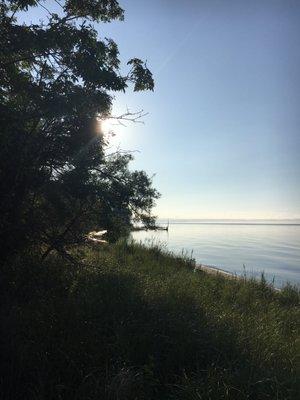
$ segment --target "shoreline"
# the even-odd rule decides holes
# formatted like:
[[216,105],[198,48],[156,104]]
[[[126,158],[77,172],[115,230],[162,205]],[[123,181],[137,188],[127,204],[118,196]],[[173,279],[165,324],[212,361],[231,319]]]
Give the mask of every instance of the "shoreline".
[[[243,280],[248,280],[248,278],[244,276],[235,274],[217,267],[203,264],[199,264],[194,267],[194,272],[201,271],[203,271],[209,274],[213,275],[217,275],[219,274],[229,279],[235,279],[240,281]],[[269,287],[278,292],[279,290],[279,292],[283,289],[273,286],[268,283]],[[258,282],[260,281],[256,279],[257,283]]]
[[244,277],[230,272],[215,266],[208,265],[202,264],[196,264],[196,265],[194,268],[194,272],[201,271],[203,271],[213,275],[217,275],[219,274],[230,279],[236,279],[240,280],[244,278]]

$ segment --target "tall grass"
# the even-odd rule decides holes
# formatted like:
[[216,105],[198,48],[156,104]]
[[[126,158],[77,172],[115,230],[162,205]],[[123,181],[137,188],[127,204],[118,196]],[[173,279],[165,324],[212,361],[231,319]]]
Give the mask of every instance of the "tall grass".
[[220,275],[211,275],[201,271],[193,272],[193,261],[191,257],[177,257],[154,245],[149,250],[138,244],[122,242],[116,245],[99,248],[86,246],[72,251],[81,262],[76,267],[53,255],[43,264],[38,263],[32,255],[5,266],[1,286],[1,370],[0,391],[2,399],[173,399],[297,399],[297,378],[296,361],[299,332],[299,290],[287,285],[281,292],[276,292],[264,281],[226,279]]

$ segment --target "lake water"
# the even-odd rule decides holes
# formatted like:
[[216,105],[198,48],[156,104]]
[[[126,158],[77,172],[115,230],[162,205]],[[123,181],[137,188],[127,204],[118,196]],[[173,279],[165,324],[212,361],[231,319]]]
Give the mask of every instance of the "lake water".
[[[235,221],[175,220],[170,222],[169,231],[145,231],[133,232],[132,236],[135,240],[149,243],[154,241],[164,244],[167,249],[179,254],[183,251],[190,255],[200,264],[215,266],[235,274],[242,275],[246,272],[248,276],[260,277],[263,271],[266,278],[271,283],[274,279],[275,286],[279,287],[288,282],[293,284],[300,285],[300,221],[280,221],[280,223],[272,221]],[[159,224],[165,225],[160,220]]]

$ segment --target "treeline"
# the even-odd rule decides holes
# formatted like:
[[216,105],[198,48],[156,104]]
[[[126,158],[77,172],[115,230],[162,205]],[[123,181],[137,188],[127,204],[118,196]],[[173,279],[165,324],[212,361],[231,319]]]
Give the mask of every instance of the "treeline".
[[[66,245],[81,242],[87,232],[98,228],[107,229],[110,240],[115,240],[127,230],[133,218],[146,223],[153,223],[151,211],[158,193],[152,186],[151,178],[143,171],[131,171],[128,166],[133,156],[118,151],[111,154],[107,152],[108,140],[101,132],[101,121],[110,116],[114,92],[124,91],[132,86],[134,91],[152,90],[154,86],[152,75],[147,67],[140,59],[134,58],[128,61],[126,69],[120,65],[118,47],[112,39],[99,38],[92,23],[124,19],[124,12],[116,0],[83,1],[73,0],[46,2],[31,0],[0,0],[0,7],[0,180],[0,251],[3,259],[26,248],[39,248],[44,257],[54,249],[64,254]],[[29,16],[34,8],[38,7],[44,14],[43,22],[23,23],[24,18]],[[54,5],[59,11],[54,13],[49,8]]]

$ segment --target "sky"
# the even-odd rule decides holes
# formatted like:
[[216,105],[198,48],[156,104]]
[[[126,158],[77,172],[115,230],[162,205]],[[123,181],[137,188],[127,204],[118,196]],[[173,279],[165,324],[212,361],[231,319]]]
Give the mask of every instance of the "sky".
[[155,92],[135,93],[130,90],[125,94],[116,95],[113,112],[116,116],[128,108],[132,111],[145,110],[148,114],[143,120],[145,124],[127,124],[126,128],[117,128],[113,144],[134,152],[135,159],[131,168],[144,170],[153,177],[153,184],[161,194],[154,212],[159,218],[286,219],[300,218],[300,134],[300,90],[300,1],[296,0],[202,0],[121,0],[120,4],[125,10],[125,21],[96,25],[99,35],[113,38],[119,46],[121,60],[125,62],[134,56],[144,59],[153,73],[155,84]]

